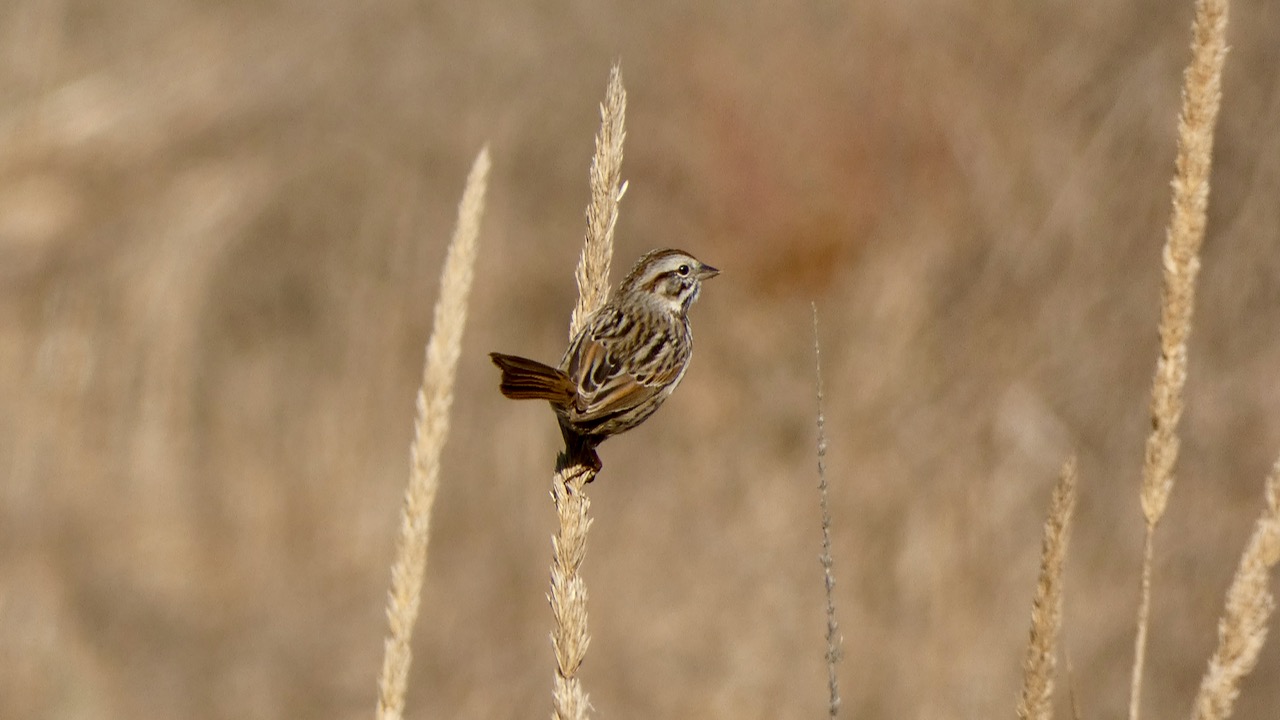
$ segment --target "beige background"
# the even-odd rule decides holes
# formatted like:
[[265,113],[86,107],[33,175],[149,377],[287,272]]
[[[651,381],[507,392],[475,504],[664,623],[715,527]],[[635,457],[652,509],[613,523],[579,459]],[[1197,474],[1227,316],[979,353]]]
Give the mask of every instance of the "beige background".
[[[1137,497],[1181,71],[1188,57],[1190,1],[767,3],[260,2],[17,0],[0,6],[0,717],[9,718],[369,718],[385,623],[382,615],[421,361],[443,251],[470,159],[490,141],[494,166],[410,687],[410,718],[529,718],[549,713],[551,663],[545,595],[553,520],[547,485],[559,435],[546,408],[502,400],[484,352],[499,349],[554,361],[564,347],[597,113],[610,63],[621,58],[630,106],[615,278],[645,249],[676,245],[723,269],[692,313],[698,351],[682,388],[650,423],[603,446],[587,566],[593,641],[583,675],[600,718],[802,718],[825,712],[810,300],[821,308],[846,716],[861,718],[1012,718],[1045,509],[1058,467],[1071,451],[1081,454],[1081,498],[1068,572],[1065,645],[1083,718],[1119,717],[1126,705],[1141,534]],[[1146,717],[1184,717],[1212,645],[1224,591],[1259,505],[1263,477],[1280,449],[1280,2],[1265,0],[1235,6],[1177,486],[1158,543]],[[1273,641],[1244,689],[1237,718],[1274,718],[1280,703],[1280,652]]]

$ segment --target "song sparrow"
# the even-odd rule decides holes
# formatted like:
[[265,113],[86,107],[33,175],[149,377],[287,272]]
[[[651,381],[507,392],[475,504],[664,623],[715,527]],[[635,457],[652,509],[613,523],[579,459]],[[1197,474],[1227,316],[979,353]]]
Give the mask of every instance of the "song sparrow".
[[509,399],[547,399],[556,413],[566,445],[566,455],[570,462],[579,461],[597,471],[602,467],[594,448],[606,438],[633,428],[652,415],[681,382],[692,353],[692,337],[687,314],[700,292],[702,281],[718,275],[718,270],[677,249],[654,250],[641,257],[604,306],[588,317],[579,333],[572,339],[557,369],[519,356],[491,353],[492,360],[502,371],[500,390]]

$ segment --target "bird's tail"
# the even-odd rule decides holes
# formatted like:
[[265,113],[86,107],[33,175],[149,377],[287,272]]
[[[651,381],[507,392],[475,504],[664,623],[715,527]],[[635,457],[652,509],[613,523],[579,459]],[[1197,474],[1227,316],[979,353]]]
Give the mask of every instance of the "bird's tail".
[[512,399],[544,399],[556,404],[569,405],[576,394],[576,387],[567,374],[560,370],[526,358],[493,352],[490,356],[494,364],[501,369],[502,374],[499,388],[503,395]]

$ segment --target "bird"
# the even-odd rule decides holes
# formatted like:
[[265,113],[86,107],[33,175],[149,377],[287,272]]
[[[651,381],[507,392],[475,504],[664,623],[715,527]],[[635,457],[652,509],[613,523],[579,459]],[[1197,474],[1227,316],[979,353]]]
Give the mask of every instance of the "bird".
[[501,372],[500,393],[515,400],[539,399],[548,401],[556,414],[565,443],[567,463],[578,462],[597,472],[603,467],[595,448],[606,439],[636,427],[653,414],[681,383],[692,355],[693,341],[688,312],[699,296],[703,282],[719,274],[719,270],[678,249],[660,249],[647,252],[635,264],[604,305],[588,316],[570,343],[557,368],[523,357],[494,352],[489,355]]

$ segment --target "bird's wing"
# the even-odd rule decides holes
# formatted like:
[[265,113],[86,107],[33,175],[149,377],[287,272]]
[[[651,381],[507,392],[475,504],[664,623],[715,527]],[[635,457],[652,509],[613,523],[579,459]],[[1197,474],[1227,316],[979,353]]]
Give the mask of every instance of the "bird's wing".
[[683,368],[684,362],[669,363],[640,378],[623,358],[637,352],[637,348],[628,347],[628,338],[609,333],[607,327],[617,327],[616,323],[601,322],[595,323],[584,332],[569,359],[567,371],[578,387],[575,421],[588,423],[624,413],[645,403],[673,382]]

